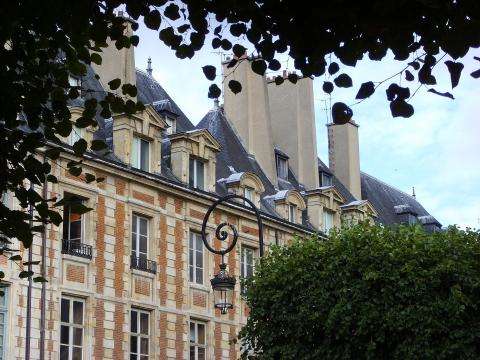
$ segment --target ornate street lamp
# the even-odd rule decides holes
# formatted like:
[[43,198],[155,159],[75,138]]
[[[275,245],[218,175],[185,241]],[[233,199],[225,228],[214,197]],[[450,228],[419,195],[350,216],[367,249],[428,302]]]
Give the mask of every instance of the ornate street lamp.
[[230,194],[216,200],[208,209],[203,220],[202,229],[202,239],[205,246],[210,252],[221,256],[221,263],[219,267],[219,271],[211,280],[211,284],[214,295],[214,307],[220,309],[221,314],[227,314],[228,310],[233,308],[233,298],[236,281],[235,277],[228,275],[227,266],[224,260],[224,256],[234,249],[238,239],[238,232],[234,225],[225,222],[218,225],[215,231],[215,237],[222,242],[228,240],[228,232],[222,228],[226,227],[230,228],[233,238],[230,244],[224,249],[215,249],[207,242],[206,230],[209,216],[218,205],[226,201],[233,199],[239,199],[248,204],[253,210],[256,216],[259,230],[259,249],[260,257],[264,254],[263,232],[263,226],[259,211],[252,201],[239,195],[234,194]]

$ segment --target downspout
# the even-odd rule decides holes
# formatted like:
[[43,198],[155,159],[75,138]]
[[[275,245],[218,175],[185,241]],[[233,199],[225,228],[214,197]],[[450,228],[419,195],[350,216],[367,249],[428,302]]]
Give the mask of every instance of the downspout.
[[[41,282],[41,303],[40,326],[40,360],[45,360],[45,333],[46,311],[46,282]],[[41,276],[46,280],[46,253],[47,231],[47,227],[45,223],[42,235],[41,258]],[[43,198],[47,200],[48,192],[48,184],[46,180],[43,185]],[[46,161],[46,156],[44,153],[44,164]]]

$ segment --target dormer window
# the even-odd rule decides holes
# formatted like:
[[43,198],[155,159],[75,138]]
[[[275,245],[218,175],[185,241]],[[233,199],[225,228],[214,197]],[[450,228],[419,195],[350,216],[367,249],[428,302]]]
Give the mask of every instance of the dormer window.
[[296,220],[297,206],[293,204],[289,204],[288,206],[289,212],[289,221],[293,223],[294,223],[298,222]]
[[70,134],[67,138],[67,144],[71,146],[73,146],[79,139],[83,137],[83,129],[79,128],[75,125],[72,125],[72,129]]
[[132,167],[145,171],[149,171],[150,142],[144,139],[134,136],[132,143],[131,162]]
[[327,211],[329,210],[324,210],[323,215],[323,231],[328,234],[330,232],[334,225],[334,216],[333,212]]
[[176,132],[176,121],[172,117],[166,116],[165,118],[165,122],[166,122],[168,126],[166,129],[166,133],[169,135],[170,135]]
[[254,191],[256,191],[252,188],[247,186],[247,187],[244,188],[244,197],[249,200],[253,202],[254,200]]
[[277,176],[282,179],[285,179],[285,181],[288,177],[288,160],[285,158],[277,154],[276,158]]
[[189,167],[189,186],[195,188],[197,188],[201,190],[204,190],[204,175],[205,177],[204,171],[205,165],[204,167],[204,162],[197,158],[191,157],[190,156]]
[[320,179],[322,188],[323,187],[328,186],[332,186],[332,177],[331,175],[324,172],[319,173],[321,174]]

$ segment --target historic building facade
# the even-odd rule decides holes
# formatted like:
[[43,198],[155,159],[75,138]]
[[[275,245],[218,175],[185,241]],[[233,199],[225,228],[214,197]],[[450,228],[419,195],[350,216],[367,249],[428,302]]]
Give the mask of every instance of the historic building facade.
[[[44,359],[237,359],[241,351],[235,336],[249,315],[238,284],[235,290],[234,309],[225,316],[214,310],[210,280],[218,270],[220,258],[207,252],[199,235],[205,211],[219,196],[234,193],[247,197],[261,209],[266,245],[288,243],[294,235],[324,234],[334,227],[365,220],[388,224],[403,222],[420,222],[430,231],[441,226],[414,198],[360,171],[358,148],[358,127],[354,122],[344,125],[329,125],[330,168],[318,159],[313,106],[313,88],[311,79],[302,79],[296,84],[275,85],[271,80],[251,73],[248,59],[242,60],[234,73],[225,72],[227,78],[234,77],[242,83],[243,91],[236,96],[226,88],[223,107],[216,104],[195,127],[150,73],[135,69],[133,49],[118,51],[113,47],[105,51],[103,67],[91,69],[83,79],[73,79],[100,97],[108,88],[106,81],[117,77],[137,84],[139,100],[146,104],[146,110],[131,116],[117,114],[108,120],[99,119],[99,128],[77,130],[65,142],[65,148],[60,159],[52,163],[52,172],[60,181],[46,188],[48,197],[70,197],[93,209],[82,216],[71,206],[65,208],[63,226],[46,228],[43,248],[41,237],[36,238],[32,247],[33,260],[41,260],[44,251],[47,283],[43,294],[40,284],[33,284],[30,349],[32,359],[40,359],[41,339],[44,335]],[[18,266],[1,256],[0,265],[5,274],[6,294],[0,301],[0,359],[23,359],[25,354],[27,317],[27,281],[18,279]],[[239,230],[238,247],[227,256],[228,271],[237,277],[251,275],[258,252],[258,230],[252,210],[237,201],[216,209],[207,224],[210,238],[218,223],[229,222]],[[90,152],[85,157],[82,176],[74,177],[67,172],[67,162],[76,159],[70,146],[79,135],[88,140],[103,139],[109,146],[109,152]],[[81,115],[83,99],[72,101],[72,122]],[[85,172],[105,178],[102,182],[86,182]],[[16,206],[15,199],[7,196],[5,200],[12,207]],[[215,247],[225,246],[218,241],[213,241]]]

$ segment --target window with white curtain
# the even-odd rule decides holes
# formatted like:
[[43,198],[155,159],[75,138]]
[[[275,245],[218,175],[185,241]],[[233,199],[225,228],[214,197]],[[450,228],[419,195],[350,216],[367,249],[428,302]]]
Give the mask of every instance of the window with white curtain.
[[131,161],[132,167],[145,171],[149,171],[150,165],[149,166],[150,148],[150,142],[144,139],[134,136],[133,139],[132,144]]
[[331,212],[327,210],[324,210],[323,213],[323,229],[325,233],[329,233],[330,231],[333,227],[334,214]]
[[[241,249],[241,277],[244,279],[248,278],[252,276],[253,276],[254,269],[255,251],[254,249],[246,246],[242,246]],[[246,289],[243,285],[241,289],[242,294],[244,294]]]
[[192,231],[190,232],[189,247],[189,281],[193,283],[199,284],[203,284],[203,271],[204,267],[203,260],[203,250],[204,246],[201,234]]
[[83,299],[71,297],[62,296],[61,301],[61,317],[60,340],[60,360],[83,360],[84,336],[84,326],[85,302]]
[[191,157],[189,163],[189,186],[195,188],[197,188],[203,190],[204,188],[204,180],[205,176],[204,171],[204,162],[199,159]]
[[132,218],[132,255],[139,259],[147,259],[148,255],[148,233],[149,219],[143,216],[142,216],[133,213]]
[[297,206],[293,204],[289,204],[288,207],[289,217],[289,221],[293,223],[296,223],[297,213]]

